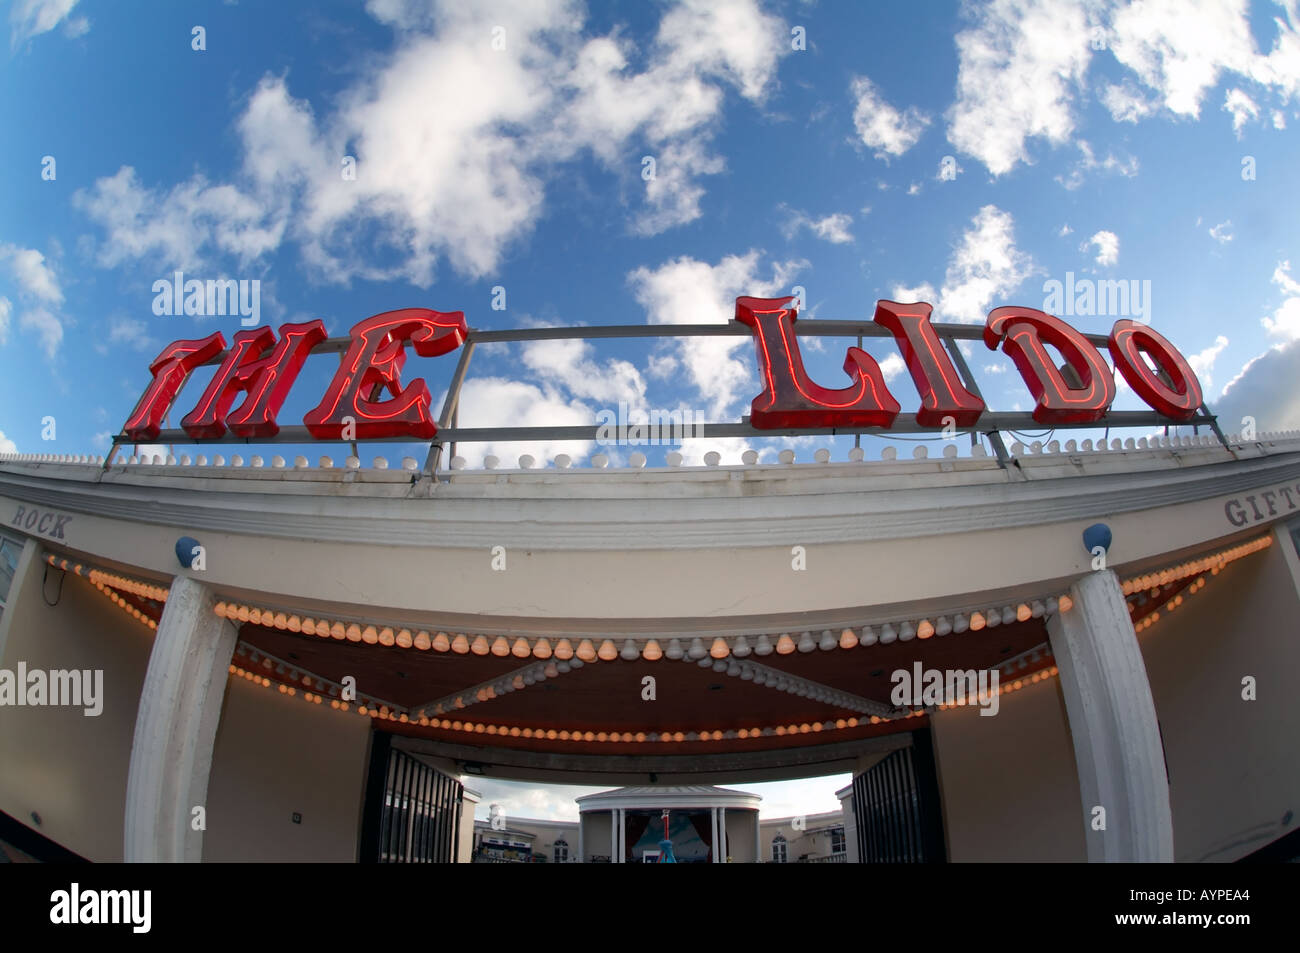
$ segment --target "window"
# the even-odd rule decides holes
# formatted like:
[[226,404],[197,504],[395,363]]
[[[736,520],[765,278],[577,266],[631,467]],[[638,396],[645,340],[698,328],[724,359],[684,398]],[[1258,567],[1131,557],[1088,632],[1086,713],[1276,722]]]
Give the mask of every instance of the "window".
[[553,843],[554,859],[555,863],[567,863],[569,855],[569,847],[566,841],[561,838]]
[[2,616],[9,597],[9,593],[23,547],[22,543],[9,537],[0,536],[0,616]]
[[787,844],[786,840],[782,834],[777,834],[772,843],[772,862],[777,863],[787,863]]
[[843,828],[836,828],[831,831],[832,850],[832,854],[839,854],[846,852],[845,832]]

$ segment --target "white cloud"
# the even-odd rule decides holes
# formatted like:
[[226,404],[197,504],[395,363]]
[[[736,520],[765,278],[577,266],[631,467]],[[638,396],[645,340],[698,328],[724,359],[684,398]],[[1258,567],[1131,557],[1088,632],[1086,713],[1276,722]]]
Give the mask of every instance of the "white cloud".
[[168,190],[143,188],[132,166],[123,166],[112,176],[98,179],[90,190],[78,190],[73,197],[73,203],[106,230],[106,236],[97,253],[98,264],[109,268],[134,259],[150,259],[161,269],[195,270],[209,265],[212,252],[233,256],[245,268],[280,245],[285,229],[285,212],[282,200],[270,204],[231,185],[211,185],[199,175]]
[[[627,277],[637,301],[645,308],[650,324],[693,323],[725,323],[734,317],[737,296],[775,297],[789,293],[791,280],[804,264],[800,262],[773,262],[770,279],[761,277],[759,270],[759,252],[753,249],[746,254],[726,256],[714,265],[685,256],[668,261],[656,268],[640,267]],[[754,346],[747,337],[696,337],[674,342],[675,356],[705,406],[709,420],[736,418],[742,411],[739,401],[746,395],[752,395],[755,378],[752,359],[742,358],[739,353]]]
[[[6,262],[19,291],[19,298],[25,305],[18,319],[19,328],[38,334],[44,353],[52,360],[57,352],[63,337],[63,322],[56,312],[64,297],[58,278],[46,262],[45,256],[38,251],[5,244],[0,249],[0,262]],[[0,301],[0,344],[7,340],[13,304],[6,297]]]
[[[467,379],[462,388],[458,416],[461,427],[499,427],[589,425],[595,428],[596,422],[594,410],[576,399],[564,397],[555,387],[493,377]],[[530,454],[541,467],[560,453],[567,453],[577,462],[583,462],[595,446],[592,441],[517,441],[459,443],[457,453],[465,458],[470,466],[480,466],[485,455],[498,455],[502,467],[516,468],[519,455]]]
[[1290,276],[1290,261],[1285,261],[1278,264],[1272,277],[1273,283],[1277,285],[1286,297],[1270,317],[1263,318],[1261,322],[1269,335],[1287,341],[1300,340],[1300,284]]
[[1280,339],[1280,343],[1247,362],[1227,386],[1213,409],[1218,413],[1225,430],[1238,430],[1242,416],[1254,416],[1258,430],[1300,429],[1300,391],[1294,384],[1300,377],[1300,284],[1290,275],[1290,261],[1281,261],[1276,267],[1271,279],[1286,297],[1272,315],[1260,321],[1270,336]]
[[8,262],[10,271],[22,291],[39,302],[50,305],[60,305],[63,301],[64,297],[57,278],[52,270],[45,263],[45,256],[37,250],[21,248],[13,245],[2,245],[0,249],[0,259]]
[[992,205],[986,205],[975,215],[949,260],[942,289],[938,292],[928,283],[913,287],[896,286],[893,292],[897,301],[926,300],[934,305],[936,319],[983,324],[991,303],[1015,290],[1035,269],[1032,257],[1016,248],[1012,215]]
[[1135,123],[1150,116],[1158,110],[1159,104],[1150,100],[1128,80],[1121,84],[1107,84],[1102,87],[1101,100],[1116,121]]
[[617,359],[608,360],[602,366],[592,359],[594,349],[589,342],[579,339],[528,342],[523,348],[523,362],[542,379],[562,387],[574,397],[596,401],[601,406],[617,410],[619,402],[626,402],[631,407],[639,407],[645,402],[646,384],[640,372],[628,361]]
[[1254,417],[1257,430],[1300,429],[1300,390],[1293,385],[1300,376],[1300,336],[1286,343],[1270,349],[1246,363],[1238,374],[1225,388],[1221,397],[1211,408],[1218,416],[1225,432],[1239,432],[1242,419],[1247,416]]
[[1131,155],[1126,158],[1121,158],[1109,151],[1103,159],[1097,159],[1090,144],[1085,140],[1080,139],[1077,144],[1081,154],[1067,175],[1056,175],[1056,180],[1068,190],[1075,190],[1083,184],[1088,172],[1099,170],[1131,178],[1137,175],[1139,168],[1139,160]]
[[[1251,27],[1249,5],[1241,0],[1139,0],[1114,12],[1111,48],[1117,60],[1134,72],[1140,82],[1155,93],[1156,100],[1176,116],[1198,118],[1203,96],[1218,84],[1223,74],[1234,74],[1254,83],[1264,91],[1278,94],[1285,102],[1300,89],[1300,38],[1296,31],[1296,12],[1293,4],[1284,5],[1286,19],[1274,16],[1271,21],[1277,32],[1267,55],[1256,49]],[[1232,115],[1237,131],[1247,115],[1256,115],[1255,102],[1242,90],[1230,92],[1225,107]]]
[[878,362],[882,375],[887,382],[891,382],[906,370],[906,366],[900,354],[896,352],[892,352],[884,359]]
[[[245,150],[241,180],[220,196],[200,177],[170,189],[141,189],[128,169],[81,198],[84,208],[110,232],[100,259],[104,264],[158,250],[187,263],[215,250],[238,255],[247,263],[288,237],[300,244],[305,261],[329,281],[405,279],[427,288],[442,258],[462,275],[479,279],[495,270],[511,245],[529,234],[544,210],[548,185],[566,165],[587,152],[645,198],[628,223],[637,233],[654,234],[702,215],[703,177],[722,172],[725,160],[709,151],[730,89],[754,104],[765,100],[785,48],[779,21],[760,10],[755,0],[688,0],[663,13],[653,42],[638,50],[617,33],[585,37],[582,8],[566,0],[510,0],[474,5],[376,0],[367,7],[376,18],[401,29],[394,50],[334,99],[336,105],[318,116],[310,103],[292,97],[285,77],[266,77],[252,93],[237,126]],[[355,179],[344,179],[340,156],[355,156]],[[505,23],[504,49],[492,49],[493,27]],[[641,180],[643,155],[655,158],[655,177]]]
[[699,176],[716,174],[724,171],[725,163],[721,157],[709,155],[701,142],[669,142],[659,155],[656,176],[645,184],[645,197],[649,207],[636,216],[633,226],[636,232],[645,236],[652,236],[699,218],[701,214],[701,202],[705,195],[705,189],[699,182]]
[[782,214],[782,231],[787,239],[791,239],[802,229],[807,229],[816,237],[833,244],[845,244],[853,241],[853,236],[849,230],[853,218],[846,213],[835,213],[816,219],[801,211],[791,209],[783,204],[779,208]]
[[918,182],[916,182],[911,184],[907,190],[907,195],[912,196],[919,194],[922,190],[922,185]]
[[6,453],[10,454],[19,452],[16,443],[5,435],[3,431],[0,431],[0,453]]
[[57,353],[63,337],[63,325],[56,316],[43,307],[37,307],[23,313],[18,322],[24,330],[34,331],[40,337],[41,345],[47,357],[52,360]]
[[901,113],[884,99],[870,79],[860,76],[851,81],[850,92],[855,102],[853,118],[859,139],[872,150],[875,157],[884,160],[902,155],[917,142],[931,121],[929,117],[914,107],[909,107]]
[[79,0],[14,0],[10,11],[11,47],[16,48],[27,40],[50,31],[66,18]]
[[146,326],[143,321],[126,318],[118,318],[111,322],[108,338],[108,344],[121,344],[139,350],[147,350],[155,347],[155,340],[148,335]]
[[924,301],[933,304],[938,298],[938,293],[931,283],[922,283],[915,286],[894,285],[891,291],[891,300],[907,303]]
[[1212,238],[1220,244],[1225,244],[1232,241],[1234,237],[1232,223],[1229,219],[1212,227],[1208,231]]
[[1203,393],[1208,393],[1212,384],[1212,373],[1215,362],[1220,353],[1229,345],[1228,337],[1219,334],[1216,338],[1214,343],[1201,351],[1188,357],[1188,362],[1201,384]]
[[1295,32],[1279,19],[1273,20],[1279,30],[1273,53],[1265,57],[1256,52],[1249,24],[1247,4],[1238,0],[1196,0],[1142,0],[1117,10],[1113,20],[1112,49],[1117,60],[1134,71],[1141,82],[1158,94],[1166,108],[1178,115],[1197,117],[1203,93],[1217,84],[1221,71],[1237,73],[1262,83],[1295,84]]
[[1073,229],[1067,224],[1062,225],[1058,232],[1058,237],[1065,237],[1073,233]]
[[1075,94],[1081,89],[1091,53],[1087,5],[1077,0],[999,0],[978,9],[976,24],[956,35],[959,58],[956,101],[947,113],[949,141],[959,150],[982,161],[994,175],[1001,175],[1029,159],[1026,144],[1030,138],[1043,138],[1056,147],[1071,139],[1075,126],[1072,110]]
[[1253,121],[1259,117],[1259,108],[1253,100],[1242,90],[1237,87],[1227,92],[1223,109],[1232,116],[1232,126],[1238,140],[1242,138],[1243,128],[1247,121]]
[[1097,248],[1096,264],[1101,267],[1110,267],[1117,263],[1119,254],[1119,240],[1116,234],[1107,230],[1099,230],[1082,246],[1083,250],[1093,247]]
[[1285,294],[1294,295],[1300,295],[1300,283],[1293,279],[1290,274],[1290,260],[1278,263],[1271,279]]
[[647,372],[651,377],[661,380],[671,380],[676,374],[680,365],[678,359],[671,354],[665,353],[651,354],[647,361]]
[[[957,35],[958,67],[957,100],[947,114],[949,139],[957,148],[980,159],[997,176],[1030,159],[1025,143],[1038,137],[1055,146],[1070,140],[1074,132],[1079,98],[1091,58],[1091,29],[1110,21],[1105,31],[1110,54],[1131,73],[1118,83],[1102,82],[1098,97],[1116,121],[1135,123],[1165,109],[1177,117],[1198,118],[1202,99],[1226,75],[1234,75],[1286,104],[1300,91],[1300,37],[1294,0],[1283,1],[1284,16],[1271,17],[1276,32],[1267,54],[1256,50],[1246,0],[1140,0],[1122,5],[1097,0],[996,0],[977,9],[975,24]],[[1238,131],[1246,118],[1257,116],[1257,97],[1240,89],[1228,94],[1227,108]]]

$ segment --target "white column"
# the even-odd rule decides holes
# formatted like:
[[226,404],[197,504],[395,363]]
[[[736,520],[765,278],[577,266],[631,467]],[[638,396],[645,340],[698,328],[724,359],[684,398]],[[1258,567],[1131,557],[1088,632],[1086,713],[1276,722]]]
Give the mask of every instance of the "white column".
[[618,816],[619,812],[617,808],[611,809],[610,816],[611,837],[610,848],[610,863],[618,863],[618,850],[617,846],[618,830]]
[[726,826],[726,811],[725,807],[719,807],[719,817],[720,837],[722,845],[721,858],[720,862],[725,863],[729,854],[729,847]]
[[128,773],[124,827],[124,859],[128,862],[196,862],[201,859],[203,834],[191,829],[192,809],[205,806],[213,745],[237,634],[235,627],[211,612],[216,600],[208,587],[186,576],[175,577],[156,633],[138,709]]
[[712,863],[719,863],[719,853],[720,847],[718,833],[718,815],[716,807],[710,807],[711,825],[711,841]]
[[[1154,704],[1144,664],[1119,582],[1113,570],[1089,573],[1071,586],[1072,608],[1051,618],[1047,627],[1060,678],[1073,742],[1081,795],[1088,858],[1090,862],[1173,862],[1173,836],[1167,777]],[[1096,809],[1104,808],[1105,830],[1094,830]]]
[[754,810],[754,857],[756,863],[762,863],[764,860],[762,853],[761,834],[761,829],[759,815],[759,810]]
[[578,835],[578,852],[577,863],[585,863],[584,834],[587,814],[580,812]]
[[619,834],[618,839],[619,863],[627,863],[626,850],[626,814],[625,809],[619,809]]

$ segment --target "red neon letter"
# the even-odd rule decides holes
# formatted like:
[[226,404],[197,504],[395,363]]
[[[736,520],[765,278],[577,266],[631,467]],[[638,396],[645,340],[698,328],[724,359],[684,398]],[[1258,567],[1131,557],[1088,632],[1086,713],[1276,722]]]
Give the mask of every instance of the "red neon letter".
[[906,362],[922,401],[915,418],[922,426],[943,426],[945,417],[952,417],[958,426],[970,426],[976,422],[985,409],[984,402],[965,388],[946,351],[930,323],[931,305],[921,302],[910,304],[881,300],[877,304],[874,320],[891,331]]
[[[345,416],[355,418],[357,439],[407,436],[428,440],[437,433],[437,427],[429,413],[430,395],[423,379],[415,379],[403,390],[399,376],[406,357],[402,342],[409,339],[418,355],[432,357],[454,350],[465,340],[467,329],[462,312],[441,313],[420,307],[385,312],[360,321],[351,330],[352,342],[321,403],[303,418],[310,433],[318,439],[341,439]],[[376,400],[384,388],[393,396],[389,401]]]
[[804,368],[794,329],[798,312],[787,306],[794,297],[770,299],[739,297],[736,301],[736,319],[754,329],[760,372],[766,388],[751,404],[751,424],[758,429],[809,427],[891,426],[901,407],[887,389],[878,365],[870,355],[855,346],[848,349],[843,369],[855,381],[850,387],[837,390],[821,387],[810,380]]
[[[1111,370],[1095,347],[1077,331],[1057,317],[1031,308],[1013,306],[994,309],[988,317],[983,337],[987,347],[995,351],[1004,337],[1003,350],[1012,358],[1037,402],[1032,418],[1041,423],[1093,422],[1103,417],[1116,395],[1116,387]],[[1054,346],[1078,376],[1083,385],[1076,388],[1067,383],[1045,348],[1045,343]]]
[[[311,349],[328,337],[323,322],[318,319],[308,323],[282,325],[279,343],[269,326],[237,333],[225,359],[194,409],[182,419],[181,426],[193,439],[220,438],[228,427],[239,437],[274,437],[279,431],[276,416]],[[242,392],[248,394],[238,410],[227,416],[235,397]]]
[[225,340],[219,331],[201,340],[179,340],[168,345],[150,365],[152,381],[124,426],[123,431],[133,442],[147,442],[156,440],[160,432],[160,423],[190,371],[220,353],[225,347]]
[[[1202,402],[1201,388],[1193,370],[1178,350],[1161,335],[1149,327],[1127,319],[1115,322],[1109,341],[1109,349],[1116,366],[1136,393],[1159,413],[1172,419],[1185,421],[1194,417]],[[1172,386],[1153,371],[1142,356],[1142,351],[1150,355],[1172,382]]]

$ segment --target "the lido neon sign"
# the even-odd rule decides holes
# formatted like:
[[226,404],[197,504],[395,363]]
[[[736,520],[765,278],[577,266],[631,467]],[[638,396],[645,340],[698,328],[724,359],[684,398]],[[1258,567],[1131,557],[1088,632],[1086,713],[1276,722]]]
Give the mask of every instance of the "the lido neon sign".
[[[279,338],[267,327],[237,333],[228,351],[222,333],[170,343],[149,366],[153,379],[122,430],[135,443],[157,440],[164,417],[189,373],[226,352],[196,406],[181,420],[181,428],[194,440],[219,439],[228,431],[241,438],[270,438],[279,433],[276,417],[309,353],[328,337],[322,321],[281,325]],[[403,386],[401,380],[407,342],[419,356],[434,357],[458,349],[469,335],[463,313],[413,308],[379,313],[354,325],[346,352],[320,403],[303,418],[310,436],[323,440],[405,437],[428,440],[437,433],[427,384],[418,378]],[[752,328],[764,390],[752,401],[750,423],[756,429],[891,427],[902,408],[887,387],[876,360],[858,347],[849,347],[843,366],[852,383],[837,390],[814,383],[805,371],[797,339],[795,298],[740,298],[736,302],[736,320]],[[1090,423],[1103,418],[1117,394],[1111,370],[1093,343],[1058,317],[1029,307],[1000,307],[989,313],[982,338],[989,349],[1002,349],[1013,361],[1036,401],[1032,417],[1044,424]],[[931,322],[930,304],[879,301],[873,319],[893,335],[922,401],[915,418],[922,427],[973,426],[987,407],[966,387]],[[1203,402],[1200,384],[1184,356],[1158,332],[1126,318],[1115,323],[1107,342],[1112,361],[1136,394],[1163,417],[1179,422],[1193,419]],[[1047,347],[1060,354],[1065,364],[1058,369]]]

